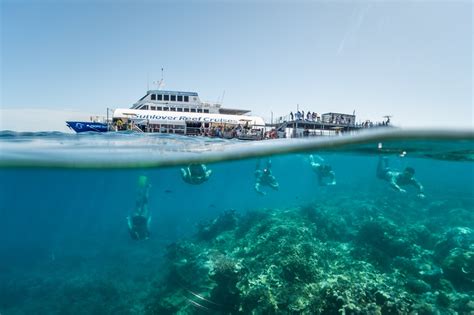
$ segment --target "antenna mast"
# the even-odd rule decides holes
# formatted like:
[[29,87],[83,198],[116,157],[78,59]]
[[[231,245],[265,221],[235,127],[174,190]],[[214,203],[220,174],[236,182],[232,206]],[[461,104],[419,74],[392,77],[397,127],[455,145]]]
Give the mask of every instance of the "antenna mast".
[[223,104],[223,102],[225,95],[225,91],[224,89],[221,100],[221,104]]
[[161,79],[158,84],[158,90],[161,90],[164,84],[164,69],[165,68],[161,67]]

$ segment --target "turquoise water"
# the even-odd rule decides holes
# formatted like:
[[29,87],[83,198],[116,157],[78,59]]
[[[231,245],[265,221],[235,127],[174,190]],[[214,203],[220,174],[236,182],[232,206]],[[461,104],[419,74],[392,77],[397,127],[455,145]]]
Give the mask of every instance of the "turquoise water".
[[[387,314],[468,314],[474,310],[474,135],[472,131],[391,131],[382,133],[369,133],[356,137],[248,142],[168,135],[25,133],[0,133],[0,314],[7,314]],[[141,175],[150,181],[148,207],[151,215],[149,240],[131,240],[126,219],[135,210],[139,191],[138,180]],[[406,193],[396,192],[389,182],[376,177],[376,169],[381,156],[388,158],[391,169],[402,171],[407,167],[415,168],[415,177],[423,186],[424,198],[419,198],[416,186],[405,186]],[[190,185],[182,180],[180,168],[191,163],[205,163],[212,172],[209,180],[199,185]],[[264,196],[254,191],[257,159],[262,166],[270,159],[272,172],[279,184],[278,190],[263,186]],[[337,185],[321,187],[309,163],[311,154],[333,168]]]

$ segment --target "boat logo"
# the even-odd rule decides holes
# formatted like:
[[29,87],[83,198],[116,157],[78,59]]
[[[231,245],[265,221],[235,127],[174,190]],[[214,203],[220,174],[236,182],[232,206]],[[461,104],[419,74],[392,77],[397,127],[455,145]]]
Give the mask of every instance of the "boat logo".
[[76,128],[78,129],[82,129],[84,127],[82,123],[76,123]]

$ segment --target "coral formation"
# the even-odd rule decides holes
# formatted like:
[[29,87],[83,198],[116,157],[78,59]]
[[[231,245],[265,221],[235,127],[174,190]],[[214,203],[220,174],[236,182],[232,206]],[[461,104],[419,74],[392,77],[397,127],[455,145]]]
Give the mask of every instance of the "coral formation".
[[[230,314],[457,314],[474,312],[474,304],[472,231],[468,228],[452,227],[434,232],[431,227],[437,216],[426,216],[420,220],[420,213],[406,211],[417,206],[407,203],[394,206],[384,199],[371,202],[339,201],[305,205],[299,208],[253,211],[243,215],[227,211],[215,220],[199,227],[196,237],[178,243],[169,248],[168,262],[169,276],[180,281],[167,281],[153,293],[153,302],[147,309],[149,314],[195,313]],[[401,209],[405,210],[405,217],[399,216]]]

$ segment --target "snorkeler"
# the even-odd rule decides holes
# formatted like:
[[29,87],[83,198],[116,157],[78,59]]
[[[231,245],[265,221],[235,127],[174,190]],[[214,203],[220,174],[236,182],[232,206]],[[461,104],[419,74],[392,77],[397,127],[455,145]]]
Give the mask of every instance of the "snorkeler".
[[403,193],[407,191],[399,186],[405,186],[412,185],[416,187],[418,191],[417,197],[421,198],[425,198],[425,195],[423,193],[423,186],[414,178],[415,170],[411,167],[406,167],[404,171],[402,172],[391,169],[388,165],[388,158],[380,156],[379,159],[377,169],[377,178],[388,181],[391,187],[397,191]]
[[260,160],[258,160],[256,166],[255,176],[256,176],[255,190],[260,194],[262,195],[266,195],[266,193],[261,190],[261,186],[264,185],[268,186],[275,190],[279,190],[279,185],[274,176],[272,175],[271,170],[271,161],[267,159],[267,164],[265,168],[261,169],[260,168]]
[[212,170],[208,170],[206,166],[203,164],[190,164],[185,168],[181,168],[182,177],[185,182],[191,184],[201,184],[208,180],[211,174],[212,174]]
[[318,163],[314,161],[314,159],[313,154],[309,156],[311,166],[313,171],[317,174],[318,178],[318,182],[320,186],[332,186],[336,185],[335,173],[333,171],[331,166],[327,164],[323,164],[324,160],[324,159],[317,155],[316,156],[319,160],[322,163]]
[[148,176],[139,176],[138,183],[138,195],[137,197],[135,211],[127,218],[129,231],[132,239],[137,240],[145,240],[149,238],[150,234],[149,230],[149,226],[151,218],[148,207],[148,203],[149,189],[151,186],[148,181]]

